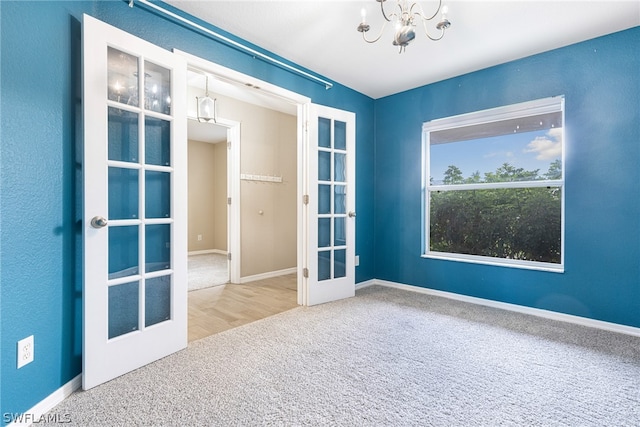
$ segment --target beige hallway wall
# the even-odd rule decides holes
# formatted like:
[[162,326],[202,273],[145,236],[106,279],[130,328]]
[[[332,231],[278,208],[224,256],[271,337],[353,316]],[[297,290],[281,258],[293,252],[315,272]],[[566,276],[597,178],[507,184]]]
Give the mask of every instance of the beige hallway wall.
[[[190,140],[188,144],[188,252],[210,250],[227,252],[227,157],[226,140],[215,144]],[[202,239],[198,240],[199,235]]]
[[[293,268],[297,266],[297,212],[296,208],[297,180],[297,116],[260,107],[234,99],[212,94],[217,99],[218,117],[241,123],[241,174],[282,176],[282,183],[241,180],[240,190],[241,196],[241,277],[250,276]],[[189,100],[202,95],[199,91],[189,91]],[[211,85],[213,92],[216,85]]]

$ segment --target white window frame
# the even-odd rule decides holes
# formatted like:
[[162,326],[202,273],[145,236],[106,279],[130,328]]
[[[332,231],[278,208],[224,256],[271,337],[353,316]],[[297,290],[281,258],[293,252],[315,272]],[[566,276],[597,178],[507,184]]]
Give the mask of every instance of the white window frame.
[[[564,96],[555,96],[506,106],[437,119],[424,123],[422,128],[423,158],[422,178],[423,182],[422,203],[423,210],[422,253],[422,258],[429,258],[519,268],[564,273],[565,238],[565,154],[566,150],[564,102]],[[561,191],[561,246],[560,263],[552,263],[489,257],[476,255],[430,251],[430,208],[431,192],[444,191],[520,188],[535,188],[537,187],[559,187]],[[562,118],[562,172],[561,179],[551,180],[540,180],[488,183],[436,185],[430,183],[430,132],[439,131],[461,127],[501,121],[542,114],[561,112]]]

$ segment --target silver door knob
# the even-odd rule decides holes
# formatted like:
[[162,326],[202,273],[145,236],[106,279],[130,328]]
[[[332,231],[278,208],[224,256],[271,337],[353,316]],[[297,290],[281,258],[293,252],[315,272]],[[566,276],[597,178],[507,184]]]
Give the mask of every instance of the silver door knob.
[[100,216],[94,216],[91,221],[91,225],[92,227],[97,229],[105,227],[107,225],[107,221],[104,217]]
[[351,218],[355,218],[356,216],[356,212],[354,211],[350,211],[348,214],[349,217]]

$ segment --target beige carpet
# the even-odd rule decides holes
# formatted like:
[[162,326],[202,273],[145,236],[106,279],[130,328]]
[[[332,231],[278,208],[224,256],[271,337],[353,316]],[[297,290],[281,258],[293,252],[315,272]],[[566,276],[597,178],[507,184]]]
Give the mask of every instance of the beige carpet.
[[190,343],[187,349],[86,392],[76,392],[52,411],[73,426],[459,426],[640,426],[640,338],[618,334],[400,290],[374,286],[357,291],[355,298],[309,308],[301,307]]
[[222,285],[228,282],[228,277],[227,256],[220,254],[202,254],[200,255],[192,255],[188,257],[188,290],[191,291],[209,287]]

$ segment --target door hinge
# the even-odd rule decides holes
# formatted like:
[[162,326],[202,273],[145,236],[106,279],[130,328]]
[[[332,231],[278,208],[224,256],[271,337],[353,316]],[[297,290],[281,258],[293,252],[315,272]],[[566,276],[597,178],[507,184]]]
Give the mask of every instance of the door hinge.
[[230,252],[227,254],[227,258],[229,262],[230,261],[232,260],[232,254]]
[[309,203],[309,195],[303,195],[303,203],[304,205],[308,205]]
[[227,204],[230,205],[232,204],[231,197],[228,197],[227,200]]
[[309,272],[308,268],[303,268],[303,276],[304,278],[308,278],[309,276]]
[[231,141],[228,141],[227,144],[227,148],[230,149],[231,149]]
[[307,132],[308,132],[309,128],[308,130],[309,126],[309,122],[308,120],[304,122],[304,131]]

